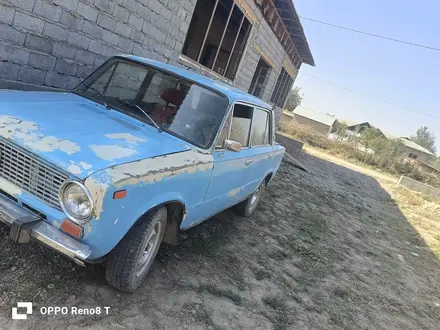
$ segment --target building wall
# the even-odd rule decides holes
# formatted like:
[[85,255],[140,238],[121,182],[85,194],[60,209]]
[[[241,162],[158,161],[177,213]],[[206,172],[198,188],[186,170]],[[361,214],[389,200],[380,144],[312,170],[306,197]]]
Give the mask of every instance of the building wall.
[[324,124],[310,119],[296,114],[293,114],[293,116],[292,120],[299,124],[309,126],[316,131],[325,135],[327,135],[330,131],[330,126]]
[[109,0],[4,0],[0,4],[0,79],[4,79],[62,88],[72,88],[109,57],[119,53],[129,53],[169,62],[170,58],[177,58],[182,48],[196,0]]
[[[201,67],[182,58],[181,53],[194,8],[197,0],[2,0],[0,4],[0,79],[10,80],[61,88],[71,88],[75,86],[110,56],[121,53],[129,53],[175,64],[190,66],[199,71],[207,71]],[[237,4],[246,10],[251,18],[252,28],[244,54],[233,83],[248,92],[260,55],[271,65],[262,98],[269,102],[284,59],[291,63],[278,40],[256,6],[254,0],[236,0]]]
[[434,160],[434,156],[430,155],[415,149],[410,148],[406,146],[404,146],[406,152],[405,156],[408,157],[410,153],[417,155],[417,160],[423,162],[427,163],[433,160]]

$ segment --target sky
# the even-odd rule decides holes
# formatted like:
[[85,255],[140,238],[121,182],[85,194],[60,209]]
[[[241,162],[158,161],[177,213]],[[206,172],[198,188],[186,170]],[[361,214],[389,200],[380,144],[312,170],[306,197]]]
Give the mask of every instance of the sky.
[[[321,79],[391,103],[440,117],[440,52],[392,42],[323,25],[308,21],[302,20],[307,39],[316,63],[316,68],[303,64],[294,85],[301,87],[304,97],[302,106],[321,112],[333,114],[338,118],[359,121],[367,121],[386,132],[399,136],[411,136],[420,126],[427,126],[437,137],[437,148],[440,152],[440,119],[408,111],[355,94],[320,81],[306,75],[312,75]],[[417,1],[399,0],[293,0],[299,15],[305,17],[388,37],[440,48],[440,22],[438,14],[440,10],[440,0],[423,0]]]

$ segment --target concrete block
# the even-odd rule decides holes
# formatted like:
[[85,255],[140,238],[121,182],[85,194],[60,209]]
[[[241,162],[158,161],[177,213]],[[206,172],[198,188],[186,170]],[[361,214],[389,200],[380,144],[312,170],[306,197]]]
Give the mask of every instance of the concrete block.
[[14,18],[15,10],[12,6],[0,4],[0,22],[7,24],[12,24]]
[[35,0],[7,0],[8,3],[15,7],[22,9],[26,11],[31,12],[34,5]]
[[158,14],[159,14],[163,6],[158,0],[150,0],[148,4],[148,7],[153,11]]
[[30,53],[28,50],[21,48],[9,45],[8,46],[0,44],[0,61],[9,61],[18,64],[28,64]]
[[26,39],[24,45],[28,48],[46,53],[51,53],[53,45],[53,41],[49,39],[46,37],[42,37],[30,34],[27,34]]
[[29,65],[35,68],[44,70],[49,71],[47,70],[52,70],[55,66],[56,59],[54,56],[43,54],[37,53],[33,53],[33,51],[30,55],[29,61]]
[[79,65],[78,68],[76,76],[80,78],[85,78],[89,76],[93,71],[94,69],[91,67],[90,67]]
[[48,72],[45,81],[44,80],[45,85],[51,86],[53,87],[66,89],[68,86],[70,78],[69,76],[54,72]]
[[101,13],[98,14],[97,24],[102,27],[111,31],[114,31],[116,26],[117,21],[111,17]]
[[56,22],[60,21],[62,10],[60,7],[51,4],[46,1],[42,0],[36,0],[33,8],[33,12],[37,15]]
[[129,38],[137,42],[142,44],[144,40],[145,36],[146,37],[144,33],[140,31],[134,30],[133,29],[129,37]]
[[88,50],[92,52],[98,54],[103,55],[105,56],[107,51],[107,47],[101,42],[100,41],[92,40],[90,43]]
[[21,66],[20,69],[18,76],[18,80],[24,82],[40,85],[42,85],[43,84],[46,77],[46,71],[33,68],[26,66]]
[[84,19],[78,15],[76,14],[71,13],[67,11],[63,10],[61,17],[60,22],[68,28],[68,29],[73,30],[81,31],[84,23]]
[[67,89],[71,90],[75,88],[77,86],[78,86],[81,81],[81,79],[77,77],[69,77],[69,80],[67,85]]
[[99,12],[104,12],[110,14],[112,13],[115,5],[114,1],[104,0],[95,0],[94,5],[98,8]]
[[12,80],[16,80],[19,74],[20,66],[11,62],[0,62],[0,78],[5,79]]
[[67,40],[67,39],[69,35],[69,31],[63,27],[62,27],[58,25],[46,22],[44,24],[43,35],[45,35],[58,40]]
[[136,15],[132,14],[131,14],[129,18],[128,23],[138,30],[142,30],[143,24],[144,24],[144,20],[140,17]]
[[84,49],[88,49],[91,39],[81,34],[75,32],[71,32],[69,35],[68,39],[68,43],[80,48]]
[[92,22],[96,22],[98,14],[98,10],[88,5],[81,2],[78,3],[77,13],[86,19]]
[[78,0],[52,0],[54,4],[67,9],[73,12],[75,12],[77,9],[78,4]]
[[68,75],[75,75],[77,71],[78,66],[79,65],[72,61],[68,61],[61,59],[57,59],[55,67],[55,70],[56,72]]
[[76,50],[76,47],[63,43],[56,42],[53,44],[53,48],[51,54],[52,54],[57,57],[61,57],[65,59],[74,59]]
[[115,34],[116,33],[125,37],[129,37],[133,30],[133,28],[126,24],[121,22],[117,22],[115,30]]
[[102,40],[110,44],[117,45],[119,40],[119,36],[116,34],[106,30],[104,30]]
[[15,14],[14,18],[13,25],[19,28],[23,28],[37,33],[41,33],[43,30],[44,25],[44,21],[42,19],[26,14],[28,13],[18,12],[18,10]]
[[149,8],[140,4],[136,11],[138,15],[146,21],[149,21],[152,15],[154,15]]
[[2,24],[0,24],[0,40],[3,42],[9,43],[20,46],[24,44],[26,36],[26,34],[21,32],[10,26]]
[[132,49],[133,49],[134,43],[133,41],[123,37],[119,37],[118,43],[117,46],[122,49],[123,49],[123,51],[127,53],[131,53]]
[[101,39],[103,34],[104,29],[94,23],[90,22],[86,20],[83,25],[82,30],[85,34],[91,37],[93,37],[97,39]]
[[127,23],[130,15],[130,12],[126,9],[121,6],[114,6],[112,14],[112,16],[126,23]]
[[121,1],[120,5],[126,8],[130,11],[133,12],[137,12],[137,11],[139,4],[137,0],[125,0]]
[[76,62],[87,65],[93,66],[97,55],[96,54],[89,51],[83,50],[77,49],[79,50],[76,50],[75,58],[74,58]]

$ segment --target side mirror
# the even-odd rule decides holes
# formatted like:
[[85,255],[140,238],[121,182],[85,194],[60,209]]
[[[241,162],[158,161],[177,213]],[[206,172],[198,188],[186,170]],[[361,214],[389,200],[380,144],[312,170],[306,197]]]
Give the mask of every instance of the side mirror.
[[224,149],[236,152],[240,152],[242,147],[242,145],[238,142],[232,140],[226,139],[224,141],[223,147],[224,145]]

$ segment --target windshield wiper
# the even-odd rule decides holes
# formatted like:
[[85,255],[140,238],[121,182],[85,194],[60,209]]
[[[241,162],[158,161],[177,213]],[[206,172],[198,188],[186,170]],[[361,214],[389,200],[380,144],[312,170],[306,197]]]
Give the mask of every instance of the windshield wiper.
[[157,124],[147,112],[138,105],[133,103],[131,103],[123,99],[119,98],[115,98],[116,100],[125,105],[131,107],[135,107],[145,115],[157,129],[160,134],[162,131],[161,127]]
[[106,101],[106,96],[102,93],[96,89],[92,87],[87,85],[83,82],[80,82],[80,85],[82,85],[99,95],[103,104],[107,110],[110,110],[111,108]]

